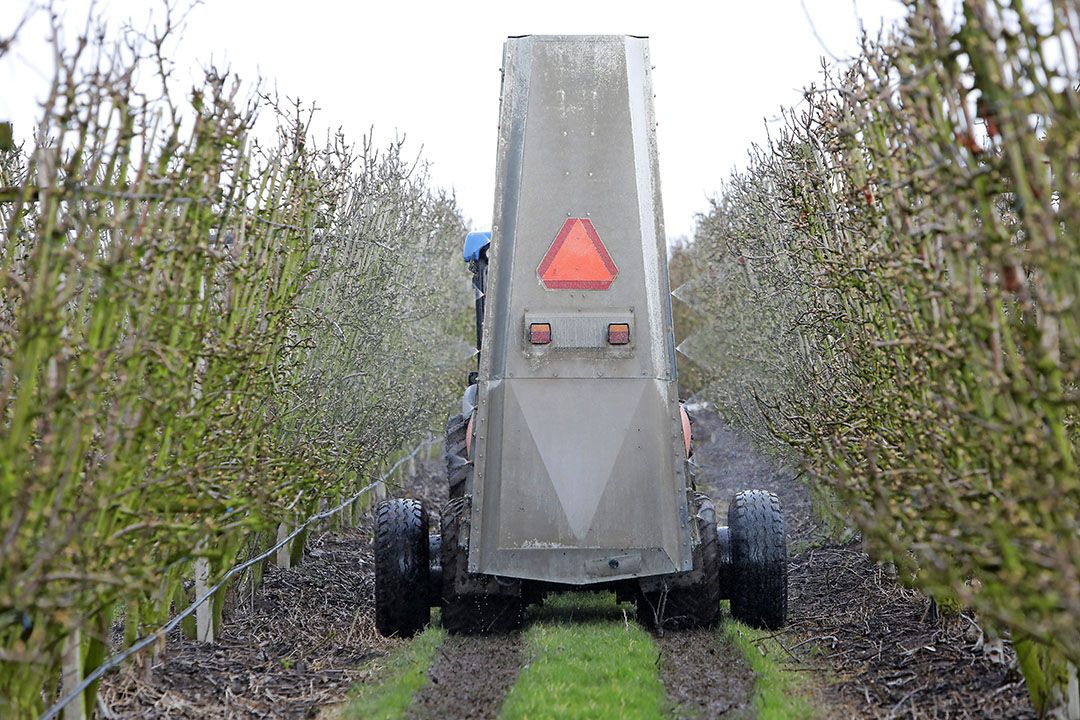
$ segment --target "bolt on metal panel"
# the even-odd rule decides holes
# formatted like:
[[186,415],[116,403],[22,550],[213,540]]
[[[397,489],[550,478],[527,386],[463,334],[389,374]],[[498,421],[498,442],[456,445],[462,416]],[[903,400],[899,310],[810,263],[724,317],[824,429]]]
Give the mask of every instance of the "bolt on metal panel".
[[[469,562],[470,572],[579,584],[691,570],[692,531],[687,508],[687,476],[677,395],[673,336],[652,103],[651,70],[646,39],[620,36],[531,36],[509,39],[505,44],[495,207],[479,384]],[[550,344],[529,345],[529,323],[551,323]],[[608,345],[606,329],[610,322],[630,326],[629,344]]]

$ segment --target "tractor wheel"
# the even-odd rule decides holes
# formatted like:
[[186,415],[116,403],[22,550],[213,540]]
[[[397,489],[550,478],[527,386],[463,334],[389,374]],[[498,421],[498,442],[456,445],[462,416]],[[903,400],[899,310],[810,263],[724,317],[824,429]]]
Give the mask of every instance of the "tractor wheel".
[[459,572],[464,572],[467,564],[467,550],[458,546],[458,530],[461,520],[460,514],[444,511],[442,518],[442,537],[441,542],[443,589],[442,623],[447,632],[458,635],[503,634],[520,629],[523,623],[524,605],[520,597],[489,594],[457,594],[455,580]]
[[447,476],[449,488],[449,495],[451,499],[465,496],[466,481],[471,468],[467,459],[466,438],[469,416],[459,414],[449,418],[446,425],[444,457],[447,465]]
[[762,490],[738,492],[729,505],[728,518],[731,548],[730,593],[731,613],[735,619],[757,628],[778,629],[785,625],[787,608],[787,551],[784,521],[780,501],[776,495]]
[[414,499],[395,498],[378,503],[375,513],[375,589],[376,629],[384,636],[412,637],[430,621],[429,592],[429,553],[428,516],[421,502]]
[[660,592],[640,593],[637,603],[637,616],[639,623],[651,628],[674,629],[688,629],[710,627],[716,624],[720,618],[721,570],[721,555],[718,541],[715,509],[710,499],[703,495],[698,495],[696,515],[701,542],[695,555],[695,565],[703,570],[702,580],[693,586],[671,588],[666,593]]

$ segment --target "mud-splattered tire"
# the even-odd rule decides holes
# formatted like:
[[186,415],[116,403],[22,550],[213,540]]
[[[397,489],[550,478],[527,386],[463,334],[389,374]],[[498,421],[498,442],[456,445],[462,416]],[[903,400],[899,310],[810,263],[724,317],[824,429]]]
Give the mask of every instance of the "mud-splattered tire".
[[414,499],[395,498],[379,503],[375,510],[375,593],[376,629],[384,636],[412,637],[430,621],[429,592],[429,549],[428,516],[421,502]]
[[728,515],[731,549],[731,613],[735,619],[757,628],[776,629],[783,627],[786,621],[788,588],[787,581],[787,551],[784,521],[780,501],[776,495],[762,490],[751,490],[737,493],[729,505]]
[[449,497],[453,499],[464,496],[466,487],[466,481],[471,467],[467,459],[466,436],[468,425],[468,416],[459,414],[449,418],[446,425],[445,438],[444,457],[446,462],[449,491]]
[[470,594],[461,595],[456,592],[455,581],[460,568],[463,573],[467,563],[466,549],[458,547],[458,530],[461,520],[452,513],[444,510],[442,517],[442,537],[441,541],[443,588],[442,624],[448,633],[462,635],[503,634],[520,629],[523,623],[524,605],[520,597],[504,595]]
[[656,592],[642,593],[637,600],[637,619],[642,625],[655,629],[659,626],[665,629],[687,629],[711,627],[720,620],[720,582],[721,560],[717,534],[716,514],[712,501],[703,495],[698,495],[696,516],[701,540],[699,556],[703,575],[702,581],[691,587],[672,588],[665,595]]

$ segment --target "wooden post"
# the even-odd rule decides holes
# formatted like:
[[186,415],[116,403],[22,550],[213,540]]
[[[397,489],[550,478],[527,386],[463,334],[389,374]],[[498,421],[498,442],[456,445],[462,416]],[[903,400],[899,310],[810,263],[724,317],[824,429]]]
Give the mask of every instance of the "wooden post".
[[[291,543],[287,543],[277,550],[275,557],[275,563],[279,568],[288,569],[291,567]],[[288,526],[284,523],[279,523],[277,533],[277,538],[275,544],[280,542],[286,538],[290,532]]]
[[[376,485],[370,494],[369,504],[372,508],[380,501],[385,499],[387,494],[386,486],[386,482],[383,482]],[[378,475],[377,477],[383,477],[385,473],[385,465],[379,465],[381,466],[377,469]]]
[[1077,666],[1071,662],[1067,662],[1067,669],[1068,674],[1067,691],[1068,698],[1067,711],[1067,716],[1069,720],[1080,720],[1080,681],[1078,681],[1078,675]]
[[[341,513],[328,517],[322,524],[322,530],[333,532],[340,530],[342,525],[342,518]],[[320,505],[320,512],[325,512],[332,507],[336,507],[341,501],[341,494],[336,494],[331,501],[323,500]]]
[[[62,667],[61,694],[65,696],[71,693],[83,680],[82,666],[81,635],[81,630],[75,627],[65,639]],[[82,696],[67,705],[63,711],[63,720],[85,720],[85,710]]]
[[[200,642],[214,642],[213,610],[213,598],[209,598],[196,608],[196,640]],[[209,588],[210,565],[208,558],[200,557],[195,560],[195,598],[201,597]]]

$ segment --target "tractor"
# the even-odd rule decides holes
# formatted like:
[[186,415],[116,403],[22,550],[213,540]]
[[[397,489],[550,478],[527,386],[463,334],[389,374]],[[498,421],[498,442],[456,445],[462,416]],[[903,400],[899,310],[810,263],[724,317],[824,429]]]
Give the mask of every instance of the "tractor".
[[493,231],[469,233],[463,248],[475,291],[477,370],[470,372],[460,411],[447,422],[445,444],[449,496],[436,534],[420,500],[391,498],[375,506],[376,621],[382,635],[411,636],[429,623],[431,607],[440,607],[443,627],[455,634],[501,633],[521,627],[526,607],[557,591],[613,591],[620,601],[636,603],[637,620],[653,629],[699,628],[715,625],[728,598],[732,617],[761,628],[782,627],[787,609],[787,554],[783,515],[776,495],[760,490],[739,491],[728,504],[727,525],[720,527],[713,501],[694,487],[690,418],[678,395],[676,359],[658,166],[648,39],[634,36],[520,36],[507,39],[504,48]]

